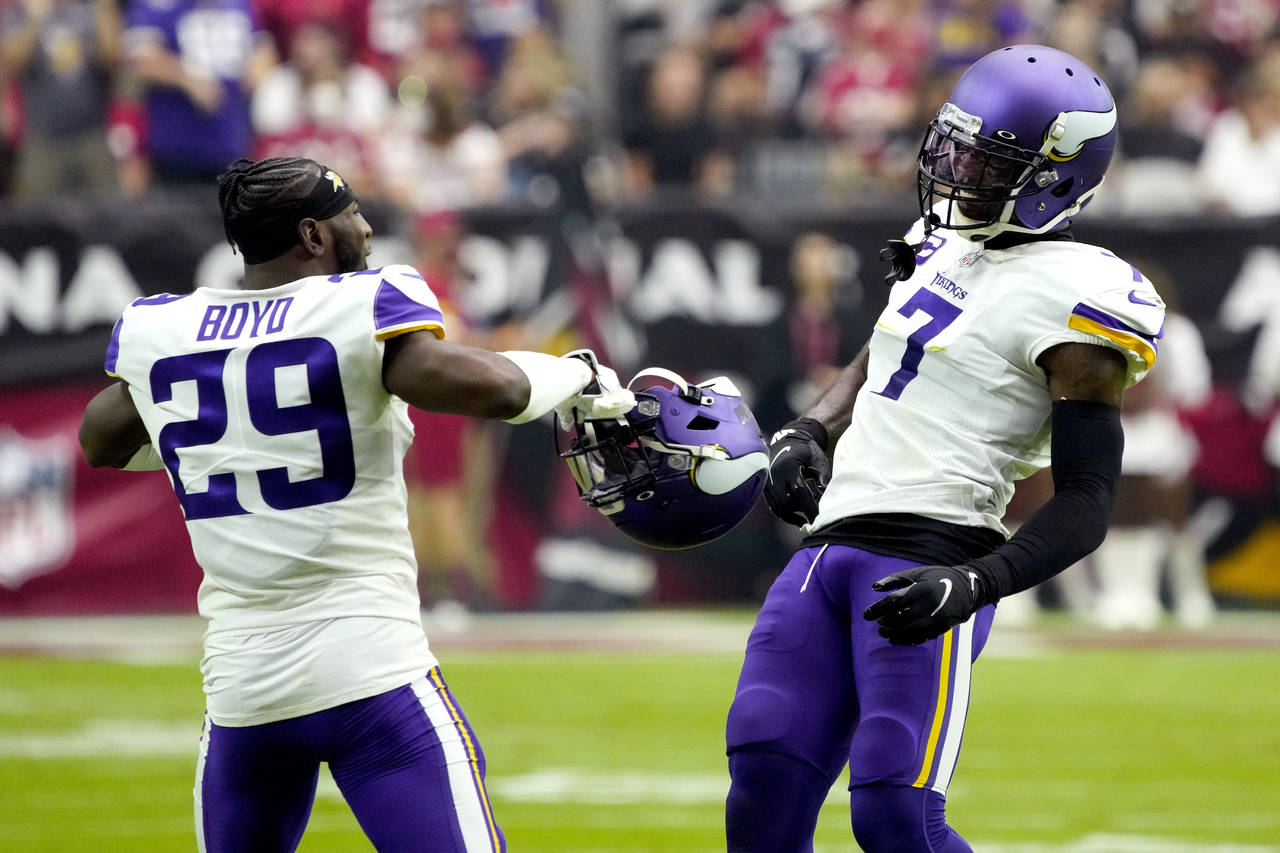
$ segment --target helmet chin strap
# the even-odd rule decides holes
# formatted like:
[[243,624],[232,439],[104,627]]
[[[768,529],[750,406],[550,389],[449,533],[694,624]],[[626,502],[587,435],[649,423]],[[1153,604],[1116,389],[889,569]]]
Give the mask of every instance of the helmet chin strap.
[[1045,234],[1055,229],[1080,212],[1084,205],[1095,196],[1105,177],[1097,185],[1080,195],[1074,203],[1045,224],[1035,229],[1011,223],[1017,199],[1007,202],[999,221],[985,225],[978,225],[976,221],[964,216],[955,204],[950,204],[948,219],[957,218],[962,220],[956,223],[946,222],[932,209],[923,219],[924,231],[922,239],[917,243],[911,244],[902,239],[890,239],[880,253],[880,259],[891,264],[891,270],[883,276],[887,285],[892,286],[898,282],[908,280],[914,272],[916,265],[916,255],[934,231],[941,229],[953,230],[956,235],[975,244],[984,244],[1004,233],[1017,233],[1031,235]]
[[938,227],[946,227],[954,231],[960,237],[975,243],[985,243],[1004,233],[1014,233],[1030,235],[1046,234],[1062,225],[1065,221],[1078,214],[1085,204],[1095,196],[1105,177],[1094,187],[1080,195],[1073,204],[1039,227],[1033,228],[1012,222],[1018,199],[1008,201],[997,222],[987,224],[979,224],[965,216],[957,207],[953,206],[949,218],[961,220],[954,223],[942,223],[940,218],[932,211],[927,219],[936,221],[933,229],[926,222],[926,236]]

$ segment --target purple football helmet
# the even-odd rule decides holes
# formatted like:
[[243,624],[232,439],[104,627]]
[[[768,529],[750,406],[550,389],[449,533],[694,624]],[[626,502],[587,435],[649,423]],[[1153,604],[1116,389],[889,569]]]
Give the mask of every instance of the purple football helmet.
[[1081,61],[1061,51],[1038,45],[1019,45],[996,50],[975,62],[962,76],[926,132],[918,160],[919,201],[926,228],[943,227],[955,230],[972,241],[984,241],[1004,232],[1042,234],[1063,226],[1094,196],[1108,168],[1118,137],[1115,99],[1098,75]]
[[757,424],[734,383],[722,376],[694,385],[664,368],[649,368],[637,374],[628,386],[635,392],[637,403],[623,418],[575,421],[568,448],[559,454],[567,461],[583,500],[609,518],[625,535],[646,546],[669,550],[689,548],[709,542],[732,529],[749,513],[763,489],[768,463],[767,449]]

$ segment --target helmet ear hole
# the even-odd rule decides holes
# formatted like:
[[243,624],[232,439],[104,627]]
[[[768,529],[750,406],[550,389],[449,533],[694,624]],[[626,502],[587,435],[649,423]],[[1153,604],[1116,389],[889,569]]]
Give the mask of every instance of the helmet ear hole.
[[1051,194],[1057,198],[1061,198],[1070,192],[1075,182],[1075,178],[1071,177],[1066,180],[1059,183],[1051,190]]
[[687,428],[693,430],[711,430],[715,429],[719,426],[719,422],[703,415],[699,414],[687,424]]

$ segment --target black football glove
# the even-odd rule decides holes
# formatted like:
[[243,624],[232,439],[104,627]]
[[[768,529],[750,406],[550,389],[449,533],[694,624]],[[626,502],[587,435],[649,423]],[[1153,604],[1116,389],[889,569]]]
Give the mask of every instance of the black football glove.
[[894,573],[873,583],[872,588],[877,591],[896,590],[876,601],[866,608],[863,615],[867,621],[879,621],[879,634],[895,645],[917,645],[937,637],[965,621],[988,602],[987,588],[982,578],[968,567],[962,566],[923,566]]
[[799,527],[810,522],[817,516],[819,500],[831,477],[831,464],[825,452],[828,431],[819,421],[808,418],[799,418],[788,423],[774,434],[769,445],[770,462],[769,475],[764,487],[764,497],[771,512],[782,521]]

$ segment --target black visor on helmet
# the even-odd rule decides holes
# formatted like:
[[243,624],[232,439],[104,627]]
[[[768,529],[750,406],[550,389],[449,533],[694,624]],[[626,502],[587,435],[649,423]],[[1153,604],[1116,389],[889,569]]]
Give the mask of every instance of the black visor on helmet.
[[[955,229],[984,227],[999,221],[1006,203],[1041,192],[1047,183],[1040,183],[1032,178],[1049,172],[1044,169],[1049,160],[1045,155],[988,137],[972,135],[947,122],[935,119],[928,127],[918,158],[919,197],[922,215],[927,216],[938,200],[947,200],[949,207],[945,220]],[[964,219],[951,215],[953,209],[957,209]]]

